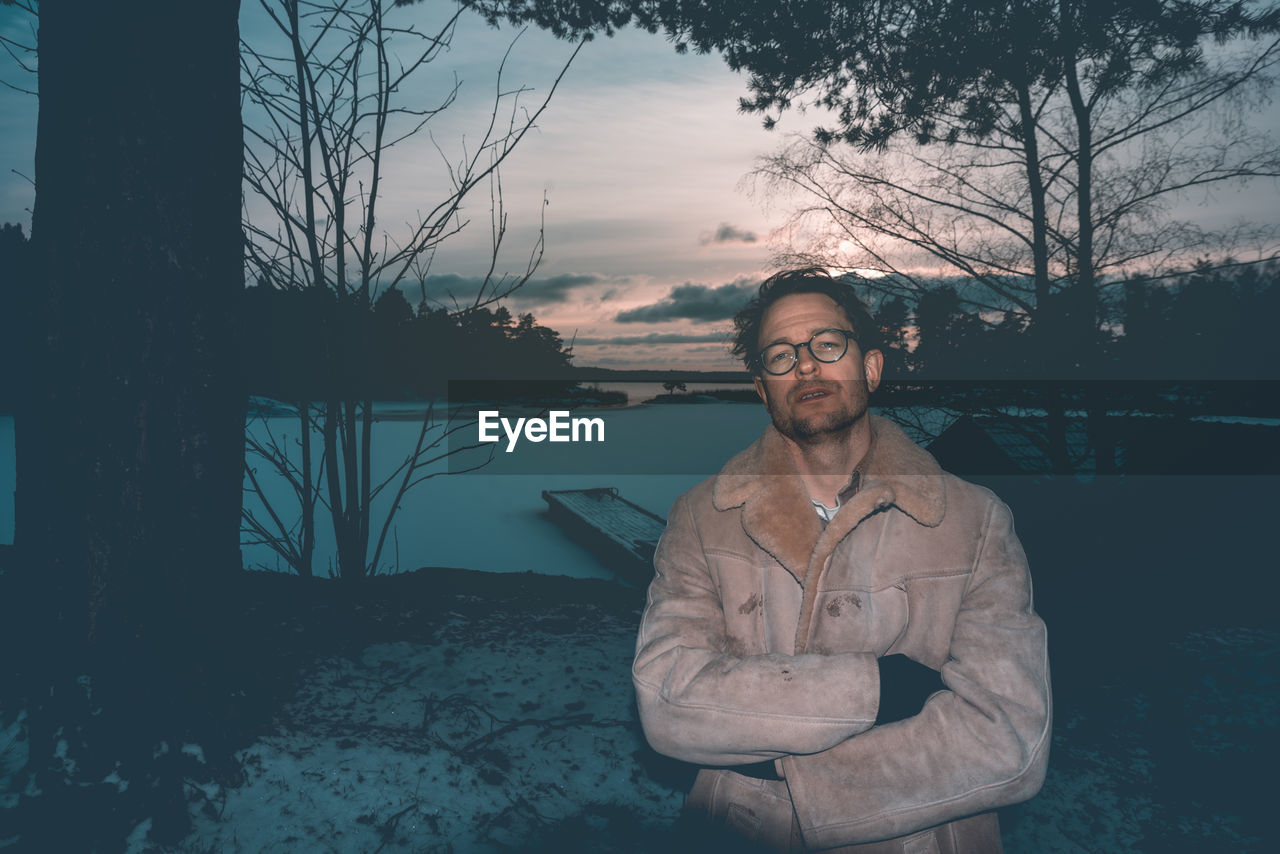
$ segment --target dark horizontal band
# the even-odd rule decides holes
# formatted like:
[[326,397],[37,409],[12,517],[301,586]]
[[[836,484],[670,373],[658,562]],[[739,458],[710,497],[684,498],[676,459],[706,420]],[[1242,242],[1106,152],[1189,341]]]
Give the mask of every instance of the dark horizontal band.
[[727,769],[739,774],[756,779],[779,782],[783,779],[777,772],[774,761],[770,760],[747,765],[733,766]]

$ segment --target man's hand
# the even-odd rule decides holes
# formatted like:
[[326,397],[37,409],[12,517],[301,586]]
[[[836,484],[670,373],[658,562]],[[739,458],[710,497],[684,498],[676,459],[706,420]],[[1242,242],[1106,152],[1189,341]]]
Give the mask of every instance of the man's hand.
[[926,699],[935,692],[946,689],[938,672],[902,654],[894,654],[878,658],[880,681],[880,700],[875,726],[912,717],[920,712]]

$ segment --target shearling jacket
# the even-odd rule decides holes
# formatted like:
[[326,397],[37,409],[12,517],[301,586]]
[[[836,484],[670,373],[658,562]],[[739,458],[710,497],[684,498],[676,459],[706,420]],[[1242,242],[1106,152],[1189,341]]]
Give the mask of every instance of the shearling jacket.
[[[945,473],[893,423],[873,416],[871,448],[861,467],[860,487],[824,528],[775,428],[676,501],[658,549],[632,670],[641,720],[650,744],[661,753],[703,766],[689,801],[738,833],[779,850],[819,850],[890,840],[854,851],[998,851],[999,837],[992,810],[1034,796],[1044,779],[1050,740],[1050,694],[1045,626],[1034,611],[1027,564],[1008,509],[990,491]],[[945,689],[932,695],[917,716],[873,728],[879,699],[878,657],[899,652],[940,672]],[[748,778],[727,768],[773,759],[783,781]]]

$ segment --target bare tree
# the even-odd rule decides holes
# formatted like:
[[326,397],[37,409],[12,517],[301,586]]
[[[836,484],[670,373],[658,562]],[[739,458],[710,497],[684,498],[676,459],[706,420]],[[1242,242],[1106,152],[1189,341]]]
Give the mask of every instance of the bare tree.
[[[1025,112],[1018,100],[1003,105],[987,136],[961,134],[965,116],[938,112],[933,133],[951,144],[922,146],[906,139],[874,152],[821,140],[801,139],[762,161],[756,173],[769,191],[790,192],[799,202],[793,218],[794,233],[818,235],[798,248],[798,257],[892,275],[865,280],[866,287],[890,295],[906,292],[917,299],[938,276],[964,277],[963,297],[975,309],[993,314],[1011,309],[1035,322],[1048,299],[1087,279],[1102,289],[1118,286],[1124,272],[1140,268],[1155,275],[1189,268],[1207,253],[1224,259],[1230,246],[1236,259],[1264,260],[1277,254],[1275,223],[1209,228],[1173,215],[1174,202],[1221,185],[1280,176],[1280,155],[1272,139],[1247,124],[1246,111],[1266,100],[1271,80],[1265,72],[1280,59],[1280,42],[1272,40],[1250,55],[1225,57],[1196,73],[1156,85],[1091,97],[1087,151],[1079,139],[1077,108],[1064,88],[1048,84],[1025,91],[1033,106]],[[1081,208],[1082,184],[1088,182],[1089,203]],[[1078,166],[1083,158],[1091,164],[1083,177]],[[1042,219],[1033,202],[1038,195],[1044,208]]]
[[[851,267],[873,272],[862,284],[887,296],[906,295],[916,302],[941,278],[951,278],[965,303],[994,324],[1013,316],[1028,327],[1019,365],[1001,364],[1000,369],[1048,379],[1087,378],[1099,371],[1098,346],[1105,336],[1106,304],[1117,302],[1125,275],[1137,270],[1154,277],[1185,271],[1207,256],[1226,264],[1272,259],[1280,253],[1280,230],[1275,222],[1233,224],[1212,228],[1175,216],[1175,205],[1221,187],[1280,176],[1280,154],[1273,139],[1249,124],[1248,111],[1268,100],[1280,44],[1273,34],[1260,42],[1241,41],[1168,68],[1153,56],[1129,57],[1142,72],[1118,84],[1098,56],[1066,54],[1054,74],[1009,79],[986,106],[981,133],[975,131],[972,103],[961,100],[932,107],[927,135],[877,138],[877,146],[843,144],[832,133],[798,141],[760,163],[756,176],[770,192],[790,192],[799,202],[791,227],[802,238],[781,259]],[[1057,470],[1071,471],[1064,398],[1056,393],[1045,399],[1048,420],[1042,441]],[[1111,467],[1104,424],[1107,407],[1086,384],[1091,438],[1102,471]]]
[[[502,299],[528,280],[542,259],[541,231],[522,271],[515,274],[497,273],[507,224],[498,169],[546,109],[576,50],[542,97],[526,107],[530,88],[505,84],[505,55],[497,70],[488,120],[476,140],[450,156],[430,134],[431,122],[456,103],[463,83],[455,78],[429,105],[409,101],[405,95],[427,88],[421,73],[450,48],[462,10],[460,5],[429,33],[401,20],[407,13],[391,9],[391,0],[259,0],[275,29],[273,45],[242,44],[242,72],[246,102],[246,220],[248,276],[266,286],[328,293],[337,311],[367,312],[379,292],[416,283],[427,300],[427,278],[437,248],[469,223],[466,205],[480,187],[489,190],[491,252],[481,287],[459,311],[471,311]],[[299,498],[302,513],[296,527],[280,513],[245,520],[253,538],[270,543],[302,575],[312,574],[317,506],[327,508],[336,540],[338,573],[348,579],[378,572],[389,519],[374,539],[370,505],[383,489],[399,484],[392,515],[405,489],[417,481],[438,443],[457,425],[424,420],[416,449],[388,480],[376,485],[372,478],[373,402],[335,380],[323,402],[297,401],[301,463],[289,464],[281,446],[270,442],[249,449],[289,476]],[[388,188],[386,172],[391,150],[429,140],[447,178],[447,189],[412,222],[394,231],[383,226],[379,212]],[[338,354],[344,345],[340,322],[316,331],[317,350]],[[314,465],[313,424],[320,425],[320,462]]]
[[[36,22],[38,18],[38,11],[34,0],[0,0],[0,5],[15,7],[22,14],[26,16],[30,34],[28,40],[19,40],[0,34],[0,49],[8,56],[10,61],[25,77],[28,81],[37,74],[36,61]],[[38,92],[21,82],[12,82],[7,79],[0,79],[0,86],[10,89],[22,94],[36,96]]]

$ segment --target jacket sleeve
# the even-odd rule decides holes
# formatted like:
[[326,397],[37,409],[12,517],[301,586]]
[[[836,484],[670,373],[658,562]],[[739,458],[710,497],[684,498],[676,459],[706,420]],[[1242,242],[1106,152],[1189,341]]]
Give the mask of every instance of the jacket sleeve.
[[821,753],[785,757],[782,764],[806,845],[818,849],[895,837],[963,816],[1026,800],[1039,790],[1046,771],[1051,728],[1051,712],[1046,629],[1033,610],[1029,572],[1007,506],[992,498],[973,570],[961,601],[948,656],[940,672],[947,689],[932,696],[918,716],[871,729]]
[[659,752],[686,761],[706,765],[737,765],[827,749],[872,726],[878,706],[879,678],[875,656],[865,653],[784,655],[778,654],[745,655],[734,651],[726,633],[723,605],[686,497],[675,503],[655,556],[656,575],[650,587],[638,637],[633,676],[641,722],[650,744]]

